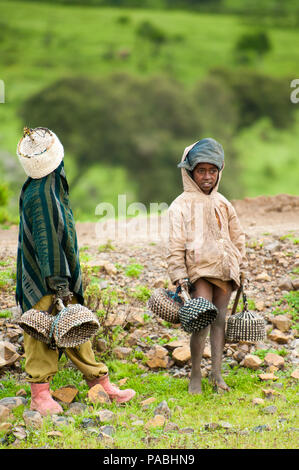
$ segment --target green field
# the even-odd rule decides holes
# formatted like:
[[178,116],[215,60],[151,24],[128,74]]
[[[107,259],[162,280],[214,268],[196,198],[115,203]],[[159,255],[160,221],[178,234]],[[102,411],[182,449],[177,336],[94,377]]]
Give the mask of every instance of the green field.
[[[13,156],[24,125],[30,126],[30,122],[24,123],[19,115],[19,108],[25,100],[61,78],[76,77],[101,78],[115,72],[124,72],[140,77],[163,75],[177,79],[185,89],[191,89],[215,67],[223,67],[234,70],[242,69],[236,63],[233,50],[239,36],[256,29],[245,22],[246,18],[234,15],[174,11],[85,7],[32,2],[0,1],[0,55],[1,59],[0,78],[5,84],[5,103],[0,105],[0,152],[8,152]],[[297,175],[299,170],[297,154],[299,145],[297,140],[299,121],[283,130],[272,127],[272,123],[264,119],[232,136],[241,168],[241,183],[245,189],[240,196],[256,196],[260,194],[298,193]],[[297,30],[268,26],[267,32],[272,47],[268,54],[256,58],[248,65],[250,69],[272,78],[278,77],[285,78],[286,88],[298,72],[299,55]],[[167,42],[155,47],[143,41],[136,34],[137,27],[144,21],[150,22],[167,35]],[[132,185],[124,174],[121,183],[122,190],[129,191]],[[20,185],[23,177],[17,176],[17,187],[13,185],[13,193]],[[112,184],[111,193],[118,192],[117,186]],[[73,158],[66,147],[66,157]],[[99,166],[101,173],[109,171]],[[2,178],[9,180],[4,171]],[[78,192],[77,201],[80,197],[82,187]],[[16,208],[16,195],[12,209]],[[72,167],[66,158],[66,165]],[[221,127],[221,114],[218,119]]]

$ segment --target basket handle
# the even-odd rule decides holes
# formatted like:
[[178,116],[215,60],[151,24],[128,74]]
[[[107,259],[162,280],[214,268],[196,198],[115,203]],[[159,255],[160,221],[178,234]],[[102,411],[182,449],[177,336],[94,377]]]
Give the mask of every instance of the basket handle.
[[191,299],[191,297],[189,293],[185,288],[184,285],[181,285],[181,294],[185,302],[186,301],[187,301]]
[[241,294],[243,290],[243,286],[244,285],[240,284],[239,288],[238,288],[234,302],[231,313],[231,315],[234,315],[236,311],[240,297]]

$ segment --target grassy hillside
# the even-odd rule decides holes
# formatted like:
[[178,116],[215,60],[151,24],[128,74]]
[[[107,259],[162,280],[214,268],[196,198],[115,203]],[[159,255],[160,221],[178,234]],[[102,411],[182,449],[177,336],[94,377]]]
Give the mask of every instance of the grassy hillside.
[[[166,74],[180,81],[185,87],[191,87],[198,81],[204,78],[211,68],[221,66],[237,69],[238,65],[233,52],[237,39],[244,33],[255,30],[244,23],[241,17],[235,16],[177,11],[105,8],[55,5],[30,2],[0,1],[1,12],[0,23],[0,50],[1,64],[0,79],[5,81],[5,104],[0,105],[0,151],[8,151],[13,155],[24,124],[18,116],[18,109],[25,99],[62,77],[84,76],[92,78],[102,77],[118,70],[140,76]],[[261,193],[274,194],[274,191],[296,194],[298,183],[293,181],[294,170],[299,170],[296,157],[298,145],[294,139],[296,128],[287,130],[282,134],[278,131],[269,132],[269,139],[263,140],[255,129],[249,129],[238,137],[237,145],[242,166],[254,175],[247,180],[246,172],[243,177],[248,187],[248,195],[256,195]],[[296,78],[299,59],[297,30],[272,27],[266,30],[273,49],[262,58],[255,58],[249,66],[253,69],[271,77],[284,77],[288,80]],[[254,172],[254,162],[246,144],[252,134],[255,139],[255,158],[259,161],[270,151],[277,148],[275,143],[282,137],[279,147],[287,148],[294,167],[284,170],[284,177],[279,179],[274,186],[265,182],[269,175],[256,179]],[[164,38],[164,42],[155,46],[140,39],[137,33],[138,28],[143,21],[148,21],[158,29]],[[279,166],[285,163],[278,156],[275,166],[280,174]],[[272,159],[267,157],[271,166]]]

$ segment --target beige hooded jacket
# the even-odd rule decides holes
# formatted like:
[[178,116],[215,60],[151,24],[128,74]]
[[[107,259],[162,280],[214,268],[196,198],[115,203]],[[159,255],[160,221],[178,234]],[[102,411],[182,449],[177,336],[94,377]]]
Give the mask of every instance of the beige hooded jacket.
[[[186,169],[181,168],[184,192],[173,201],[168,210],[169,234],[167,253],[168,273],[172,283],[184,278],[189,278],[191,283],[202,277],[213,277],[225,281],[234,280],[233,289],[240,285],[240,272],[245,269],[247,264],[245,242],[245,236],[234,208],[226,198],[218,192],[218,188],[223,169],[219,173],[219,179],[211,192],[208,196],[202,191],[191,177]],[[195,143],[185,149],[182,158],[182,162],[190,150]],[[221,229],[217,221],[216,213],[220,221]]]

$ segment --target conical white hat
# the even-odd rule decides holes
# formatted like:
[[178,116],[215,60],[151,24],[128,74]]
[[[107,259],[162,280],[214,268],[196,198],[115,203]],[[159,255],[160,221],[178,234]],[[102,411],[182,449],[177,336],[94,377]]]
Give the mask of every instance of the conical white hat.
[[24,135],[20,140],[17,147],[17,154],[26,174],[33,179],[41,178],[53,172],[60,164],[64,157],[64,149],[60,141],[54,132],[46,128],[38,127],[39,128],[32,129],[24,128]]

